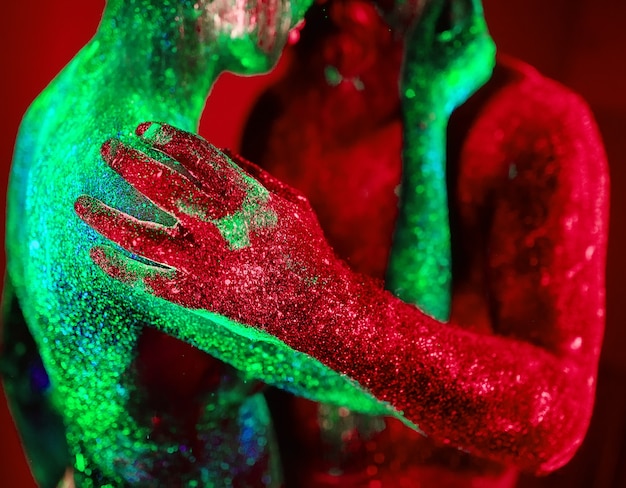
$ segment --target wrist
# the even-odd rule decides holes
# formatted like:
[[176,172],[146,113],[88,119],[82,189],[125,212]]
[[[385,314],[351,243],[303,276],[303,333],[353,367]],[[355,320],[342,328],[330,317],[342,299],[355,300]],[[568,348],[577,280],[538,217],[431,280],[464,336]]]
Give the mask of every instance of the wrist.
[[[288,306],[280,311],[284,313],[275,330],[267,330],[294,349],[316,358],[334,369],[339,365],[335,362],[340,359],[344,343],[354,343],[356,326],[368,317],[368,300],[372,299],[372,285],[369,278],[355,273],[342,261],[333,257],[319,274],[304,288],[299,296],[292,297]],[[377,288],[382,292],[382,285]]]
[[354,369],[355,364],[374,355],[373,350],[383,345],[389,332],[388,328],[398,322],[389,315],[397,313],[396,302],[402,303],[384,289],[384,283],[371,277],[353,272],[346,265],[344,272],[337,274],[332,285],[328,286],[317,309],[316,323],[321,324],[319,340],[316,345],[316,354],[319,359],[334,369],[355,378],[359,376]]

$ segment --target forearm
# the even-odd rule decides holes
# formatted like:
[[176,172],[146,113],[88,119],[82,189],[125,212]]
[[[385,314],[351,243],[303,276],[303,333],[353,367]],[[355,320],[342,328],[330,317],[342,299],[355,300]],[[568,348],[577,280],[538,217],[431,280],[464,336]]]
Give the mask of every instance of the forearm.
[[[406,302],[418,305],[423,311],[442,321],[448,320],[450,310],[451,252],[446,171],[446,137],[448,121],[453,110],[468,99],[489,77],[495,61],[495,48],[487,31],[480,2],[467,2],[462,14],[449,17],[445,2],[434,2],[426,6],[420,21],[411,28],[405,40],[404,62],[400,80],[400,90],[404,127],[403,156],[403,173],[400,200],[400,208],[387,275],[387,286],[397,296]],[[439,31],[440,21],[451,24],[447,30]]]
[[404,301],[419,306],[421,310],[442,321],[448,320],[450,307],[451,257],[450,231],[448,209],[448,196],[446,178],[446,133],[448,117],[442,107],[425,101],[428,97],[418,100],[405,98],[403,103],[404,121],[403,166],[399,212],[386,277],[387,288]]
[[358,382],[380,400],[387,401],[435,441],[450,444],[479,456],[514,464],[528,471],[550,471],[562,465],[573,455],[585,432],[592,406],[593,386],[587,379],[593,375],[593,368],[572,364],[528,343],[501,337],[475,334],[453,325],[441,324],[370,283],[353,283],[351,296],[343,298],[343,307],[336,306],[346,288],[339,287],[329,292],[334,305],[317,307],[310,328],[306,333],[293,334],[293,330],[283,330],[283,340]]

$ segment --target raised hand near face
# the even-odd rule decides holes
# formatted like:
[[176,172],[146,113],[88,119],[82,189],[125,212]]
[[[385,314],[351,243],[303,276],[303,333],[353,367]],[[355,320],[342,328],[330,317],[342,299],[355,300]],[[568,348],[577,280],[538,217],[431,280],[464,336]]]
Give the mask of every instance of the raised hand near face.
[[130,255],[112,247],[94,247],[91,252],[92,259],[112,277],[136,286],[145,286],[149,293],[189,308],[201,308],[271,332],[278,321],[297,320],[303,310],[313,306],[320,293],[316,292],[334,278],[338,262],[325,240],[316,218],[305,198],[253,164],[220,151],[201,138],[168,125],[145,123],[137,127],[136,134],[164,157],[152,158],[145,153],[114,140],[104,143],[101,153],[106,162],[140,193],[176,219],[176,224],[170,227],[137,219],[88,196],[82,196],[76,201],[75,210],[86,223],[130,253]]
[[[416,99],[443,108],[448,115],[489,79],[495,62],[495,46],[488,32],[480,0],[429,0],[426,4],[421,16],[409,30],[406,39],[405,63],[402,79],[402,95],[405,100]],[[394,21],[403,24],[412,23],[411,16],[404,15]],[[408,4],[421,3],[416,0],[408,0]],[[409,9],[412,13],[418,9]]]

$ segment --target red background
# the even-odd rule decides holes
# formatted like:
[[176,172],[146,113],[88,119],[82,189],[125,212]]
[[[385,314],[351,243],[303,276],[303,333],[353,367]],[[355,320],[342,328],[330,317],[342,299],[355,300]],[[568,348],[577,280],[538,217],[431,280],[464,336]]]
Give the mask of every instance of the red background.
[[[597,402],[591,429],[581,450],[568,466],[546,479],[523,479],[522,486],[626,488],[626,353],[626,302],[619,294],[623,288],[626,271],[626,236],[621,211],[626,209],[626,169],[623,164],[626,157],[626,138],[621,134],[626,128],[626,31],[623,26],[626,15],[626,3],[621,0],[484,0],[487,18],[493,35],[500,49],[530,62],[547,75],[572,87],[588,100],[597,118],[608,151],[612,183],[612,218],[607,275],[607,329],[601,362]],[[54,76],[95,32],[105,1],[63,0],[30,0],[4,5],[0,25],[0,102],[0,188],[5,191],[15,137],[21,117],[29,104]],[[219,119],[203,119],[200,132],[218,146],[237,148],[240,128],[254,99],[272,77],[239,78],[229,75],[220,79],[211,96],[207,113],[220,114]],[[0,486],[34,487],[2,393],[0,391]],[[4,273],[4,256],[1,257],[0,272]],[[0,225],[0,237],[4,240],[4,226]]]

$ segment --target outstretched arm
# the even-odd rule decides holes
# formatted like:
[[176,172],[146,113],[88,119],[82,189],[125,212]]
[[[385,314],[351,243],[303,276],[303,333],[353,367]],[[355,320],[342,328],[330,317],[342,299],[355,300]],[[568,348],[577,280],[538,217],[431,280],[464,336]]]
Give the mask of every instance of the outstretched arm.
[[[138,221],[85,196],[77,202],[77,212],[86,222],[133,253],[155,262],[154,267],[112,250],[94,249],[93,258],[111,276],[147,288],[147,292],[187,307],[206,309],[268,332],[292,347],[357,381],[379,399],[388,402],[431,437],[485,457],[512,463],[532,471],[549,471],[563,464],[572,454],[584,434],[590,414],[601,326],[598,318],[585,326],[572,328],[572,317],[563,314],[544,326],[564,344],[585,344],[584,349],[549,348],[511,337],[481,335],[437,321],[385,291],[375,283],[350,271],[330,250],[305,199],[253,165],[240,161],[247,173],[233,164],[228,157],[201,139],[168,126],[141,126],[138,131],[152,146],[182,164],[188,176],[125,146],[105,146],[103,154],[108,163],[138,190],[179,220],[173,229]],[[596,235],[588,237],[600,250],[590,261],[575,252],[567,257],[572,267],[584,261],[594,275],[602,275],[604,241]],[[547,206],[556,221],[560,221],[560,207]],[[546,271],[559,276],[565,264],[560,261],[557,268]],[[581,213],[579,217],[593,219],[595,215]],[[596,225],[590,220],[579,225]],[[263,187],[251,175],[263,182]]]

